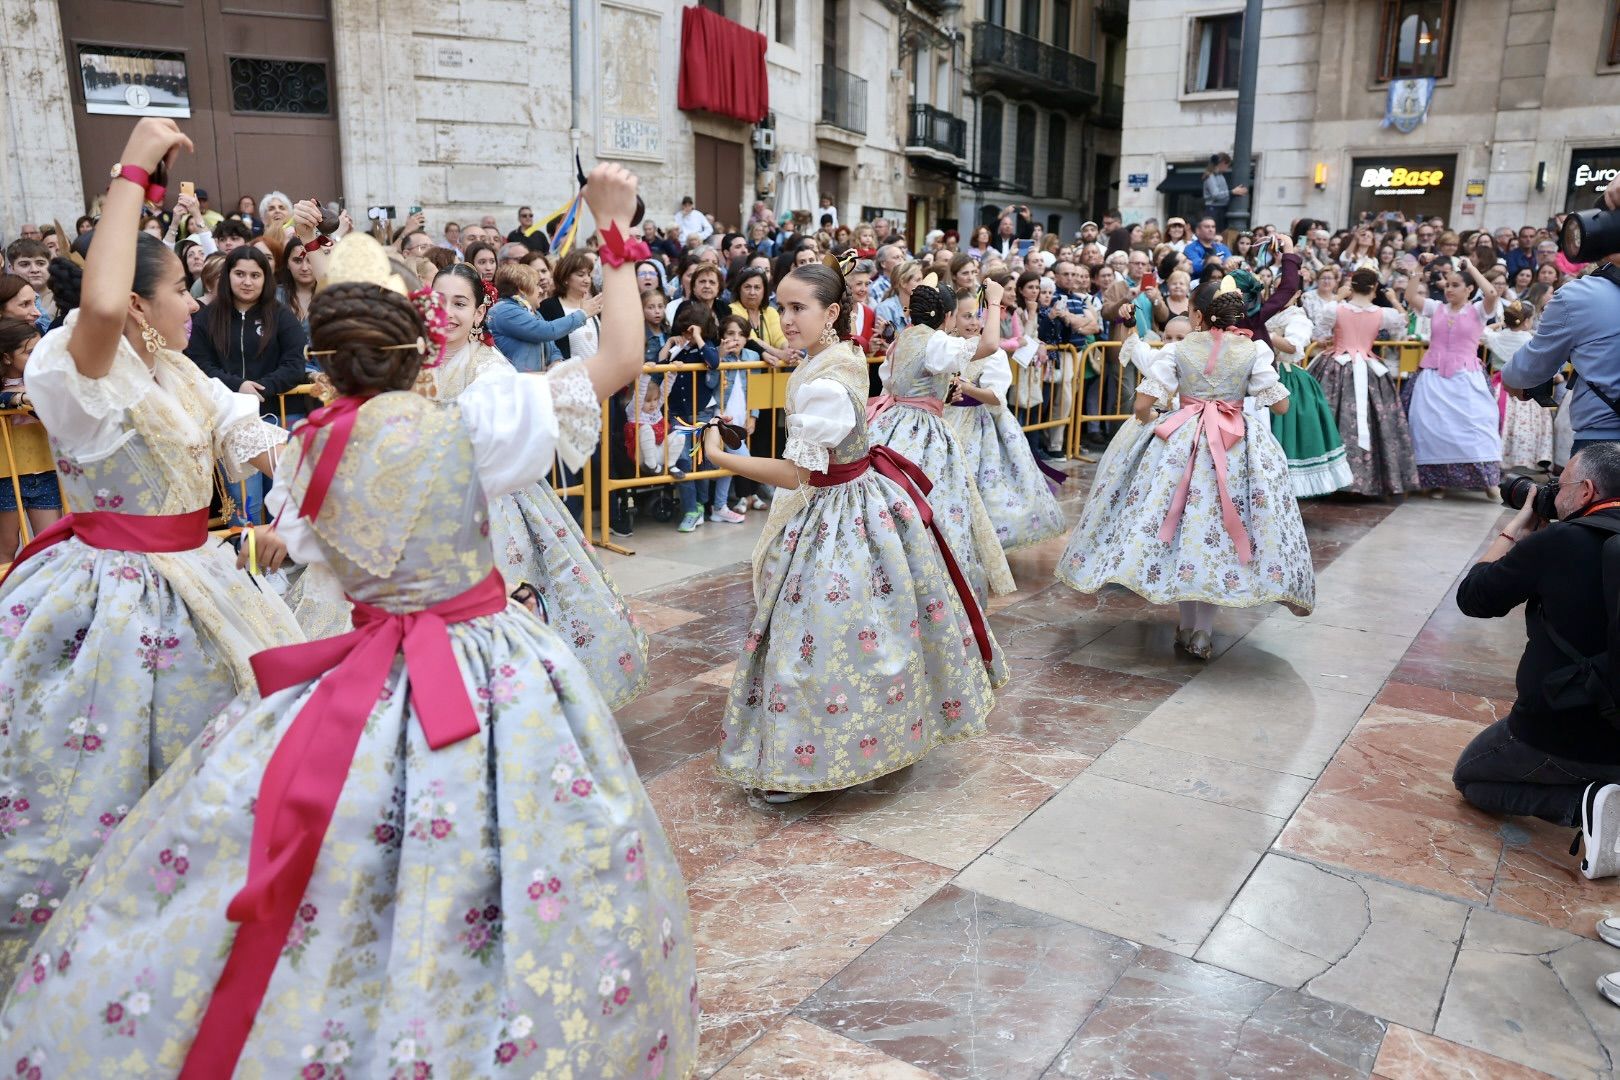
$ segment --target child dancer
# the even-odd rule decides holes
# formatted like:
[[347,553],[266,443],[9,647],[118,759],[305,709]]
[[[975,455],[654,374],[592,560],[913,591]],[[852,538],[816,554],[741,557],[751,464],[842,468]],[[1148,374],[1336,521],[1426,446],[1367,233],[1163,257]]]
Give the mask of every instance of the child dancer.
[[[1503,307],[1503,328],[1486,327],[1482,335],[1489,358],[1501,417],[1502,445],[1502,463],[1509,467],[1545,468],[1552,463],[1554,454],[1554,411],[1527,399],[1522,400],[1501,386],[1499,371],[1533,335],[1534,306],[1524,301],[1515,301]],[[1562,385],[1563,379],[1560,374],[1554,381]]]
[[[1246,316],[1242,295],[1209,281],[1195,293],[1192,335],[1161,350],[1137,389],[1134,411],[1139,424],[1122,427],[1099,468],[1086,505],[1057,571],[1057,578],[1081,592],[1094,592],[1111,583],[1122,585],[1155,603],[1177,602],[1181,609],[1176,643],[1201,660],[1211,656],[1214,606],[1249,607],[1278,601],[1297,614],[1308,614],[1314,603],[1314,574],[1301,518],[1288,478],[1286,457],[1266,424],[1246,422],[1242,399],[1248,395],[1275,414],[1288,410],[1288,392],[1279,382],[1269,349],[1233,329]],[[1156,403],[1179,393],[1180,407],[1152,422]]]
[[[499,569],[515,590],[522,583],[537,591],[545,618],[574,649],[612,708],[620,707],[637,697],[646,683],[648,640],[573,518],[554,491],[545,475],[534,484],[492,500],[489,527]],[[443,401],[453,401],[481,378],[512,372],[511,366],[499,352],[472,336],[483,303],[476,270],[458,263],[440,272],[433,282],[447,314],[445,362],[424,373],[424,390]]]
[[[885,392],[868,403],[867,415],[872,441],[889,446],[922,469],[935,486],[932,502],[947,540],[982,607],[991,596],[1011,593],[1015,587],[1007,562],[959,442],[943,419],[945,398],[953,377],[959,375],[970,361],[989,357],[999,345],[1001,286],[995,282],[985,283],[986,309],[983,328],[976,342],[953,336],[957,300],[949,287],[934,284],[931,278],[913,289],[910,312],[913,325],[900,333],[878,370]],[[998,686],[1004,680],[992,676]]]
[[790,802],[812,792],[845,788],[903,768],[942,744],[982,734],[994,698],[984,670],[992,651],[984,618],[945,544],[927,478],[909,461],[870,440],[865,420],[867,377],[865,357],[846,339],[850,299],[838,270],[814,263],[794,269],[777,287],[788,346],[808,352],[787,384],[787,441],[782,460],[728,453],[717,426],[704,431],[709,464],[776,486],[777,493],[754,555],[754,592],[757,608],[728,696],[717,766],[722,777],[763,793],[769,802]]
[[[1004,406],[1013,375],[1006,352],[999,348],[988,356],[971,360],[954,386],[948,418],[959,442],[1002,547],[1006,552],[1063,534],[1065,521],[1051,486],[1037,464],[1024,431]],[[957,299],[955,335],[965,339],[977,339],[984,329],[975,295]]]
[[1397,495],[1418,489],[1418,476],[1406,414],[1401,407],[1394,374],[1373,348],[1380,331],[1399,337],[1405,332],[1407,316],[1399,306],[1384,308],[1373,305],[1380,278],[1374,270],[1362,267],[1350,275],[1347,299],[1321,305],[1315,324],[1316,333],[1332,333],[1332,347],[1313,362],[1310,372],[1322,386],[1324,398],[1335,415],[1353,475],[1347,491],[1370,496]]
[[432,333],[411,299],[370,278],[384,252],[365,235],[341,240],[310,313],[312,344],[340,396],[303,426],[270,498],[297,558],[328,562],[355,601],[355,632],[254,658],[262,693],[245,692],[133,811],[52,922],[0,1017],[3,1059],[52,1076],[230,1077],[241,1060],[244,1074],[319,1077],[550,1075],[685,1078],[697,1051],[694,964],[682,878],[601,694],[557,634],[509,599],[486,536],[490,499],[537,484],[557,454],[578,468],[597,446],[602,397],[631,380],[642,355],[626,225],[634,209],[634,180],[615,166],[599,166],[587,182],[587,200],[606,227],[601,351],[532,376],[499,369],[444,403],[411,392]]
[[[83,274],[81,305],[36,346],[27,364],[28,396],[47,431],[70,502],[82,512],[62,519],[23,548],[0,589],[0,793],[8,802],[0,814],[0,975],[5,981],[110,831],[221,708],[254,679],[249,658],[262,650],[303,640],[285,603],[237,569],[234,552],[207,537],[208,511],[216,463],[234,480],[255,467],[268,475],[284,432],[259,420],[259,401],[207,378],[181,353],[195,310],[180,259],[139,227],[145,176],[191,143],[170,120],[145,119],[135,126],[120,160],[126,167],[110,186]],[[270,566],[278,565],[284,552],[265,530],[258,549]]]
[[1297,302],[1297,298],[1265,322],[1269,340],[1276,354],[1280,382],[1289,392],[1290,407],[1285,414],[1271,414],[1270,425],[1287,458],[1291,485],[1296,498],[1322,496],[1348,486],[1355,480],[1335,415],[1326,400],[1321,386],[1304,365],[1306,353],[1313,336],[1313,322]]
[[[31,531],[35,536],[61,518],[61,494],[55,470],[24,475],[18,478],[23,504],[18,507],[17,492],[8,480],[0,478],[0,559],[9,562],[17,551],[21,533],[21,512],[26,511]],[[24,371],[29,358],[41,335],[37,323],[19,319],[0,318],[0,367],[4,372],[4,385],[0,392],[0,408],[25,409],[31,406],[24,379]],[[23,414],[7,418],[15,426],[35,425],[39,422],[34,417]]]

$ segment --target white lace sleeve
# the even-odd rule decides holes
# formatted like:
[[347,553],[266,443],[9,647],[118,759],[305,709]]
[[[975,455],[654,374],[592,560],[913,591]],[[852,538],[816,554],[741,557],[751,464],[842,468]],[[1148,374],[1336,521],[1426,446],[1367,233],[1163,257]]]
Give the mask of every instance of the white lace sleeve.
[[962,371],[972,359],[978,348],[979,338],[960,338],[940,330],[936,330],[925,343],[922,367],[931,374],[954,373]]
[[89,378],[79,373],[67,346],[78,317],[78,311],[70,313],[63,326],[46,334],[31,354],[26,370],[26,385],[36,413],[60,448],[82,460],[102,460],[134,435],[126,418],[127,410],[140,402],[156,385],[150,372],[122,338],[110,371],[100,379]]
[[842,441],[854,429],[856,417],[849,393],[840,383],[829,379],[816,379],[797,390],[793,411],[787,418],[787,437],[783,452],[783,458],[813,472],[824,472],[828,466],[830,449]]
[[1005,351],[998,349],[986,360],[978,381],[980,388],[992,392],[996,399],[992,407],[999,408],[1006,404],[1008,391],[1012,381],[1010,364]]
[[239,481],[256,471],[250,463],[255,457],[284,443],[288,438],[286,430],[261,419],[262,404],[255,396],[229,390],[220,380],[203,376],[200,371],[187,371],[187,378],[193,378],[198,391],[209,404],[211,427],[216,458],[230,481]]
[[603,410],[590,379],[585,360],[575,359],[552,366],[543,376],[549,383],[558,432],[557,454],[569,469],[579,470],[598,449]]
[[1272,351],[1265,343],[1256,342],[1256,356],[1250,371],[1246,392],[1260,407],[1268,407],[1290,396],[1287,388],[1280,381]]
[[[1167,400],[1175,394],[1179,382],[1177,360],[1177,347],[1174,342],[1165,346],[1146,363],[1145,376],[1138,384],[1135,391],[1139,394],[1150,395],[1157,400]],[[1145,358],[1138,353],[1139,366]]]
[[1405,338],[1407,329],[1407,317],[1400,312],[1392,308],[1383,308],[1381,328],[1385,333],[1390,334],[1398,338]]

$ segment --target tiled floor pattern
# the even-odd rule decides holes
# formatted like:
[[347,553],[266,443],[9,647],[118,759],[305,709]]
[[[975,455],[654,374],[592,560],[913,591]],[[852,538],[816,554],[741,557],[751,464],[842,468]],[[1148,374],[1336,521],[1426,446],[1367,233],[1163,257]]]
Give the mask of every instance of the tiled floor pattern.
[[1013,554],[1020,592],[993,603],[991,623],[1015,670],[983,739],[939,750],[918,765],[865,786],[781,807],[755,805],[711,774],[718,721],[752,605],[745,563],[740,529],[703,557],[655,535],[643,543],[682,573],[707,556],[712,570],[638,592],[632,604],[653,634],[653,691],[620,712],[621,727],[689,880],[705,1016],[701,1072],[728,1080],[1149,1077],[1381,1077],[1387,1080],[1612,1076],[1620,1012],[1595,996],[1593,978],[1620,965],[1620,953],[1591,938],[1593,918],[1613,905],[1610,886],[1585,883],[1566,854],[1569,832],[1526,821],[1499,822],[1464,806],[1448,782],[1452,761],[1475,730],[1507,710],[1523,623],[1469,621],[1456,613],[1450,589],[1498,518],[1476,499],[1403,504],[1312,502],[1303,507],[1320,577],[1318,614],[1303,620],[1272,610],[1220,613],[1216,660],[1205,666],[1173,653],[1174,614],[1119,591],[1085,597],[1051,581],[1062,540]]

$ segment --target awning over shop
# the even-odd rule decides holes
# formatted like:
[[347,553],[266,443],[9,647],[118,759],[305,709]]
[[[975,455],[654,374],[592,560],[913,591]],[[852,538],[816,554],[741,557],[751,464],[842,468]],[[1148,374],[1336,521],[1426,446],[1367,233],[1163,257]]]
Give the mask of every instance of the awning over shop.
[[1157,186],[1156,191],[1170,195],[1202,194],[1202,173],[1197,171],[1171,169]]

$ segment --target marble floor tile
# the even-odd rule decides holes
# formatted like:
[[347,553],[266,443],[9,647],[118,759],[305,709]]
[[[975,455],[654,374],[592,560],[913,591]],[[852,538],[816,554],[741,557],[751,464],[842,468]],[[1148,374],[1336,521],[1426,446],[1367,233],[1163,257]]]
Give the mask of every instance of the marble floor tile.
[[697,679],[688,679],[645,694],[616,712],[615,718],[643,781],[650,779],[665,769],[700,755],[710,757],[719,745],[727,688]]
[[1002,837],[1092,762],[1090,757],[1076,752],[1038,748],[1007,735],[991,735],[939,748],[911,767],[845,791],[816,814],[816,820],[848,835],[938,865],[960,870]]
[[1220,661],[1178,691],[1131,731],[1132,739],[1309,778],[1317,777],[1369,704],[1370,695],[1321,688],[1295,676],[1273,680],[1258,679],[1241,669],[1223,669]]
[[1309,1078],[1313,1080],[1359,1080],[1369,1075],[1385,1032],[1382,1023],[1370,1015],[1153,948],[1145,948],[1044,1074],[1048,1080],[1090,1080],[1104,1076],[1121,1080],[1259,1080],[1263,1078]]
[[1438,688],[1413,684],[1391,679],[1380,692],[1375,701],[1379,704],[1420,713],[1472,721],[1482,726],[1506,717],[1513,703],[1512,699],[1491,698]]
[[1133,708],[1054,700],[1041,694],[1014,686],[1002,691],[988,722],[991,734],[1010,735],[1028,744],[1060,754],[1073,752],[1096,758],[1144,719],[1144,713]]
[[1177,691],[1179,685],[1169,680],[1120,672],[1067,661],[1013,659],[1009,662],[1013,678],[998,696],[998,700],[1032,698],[1044,700],[1060,709],[1066,704],[1096,704],[1147,714]]
[[942,886],[952,872],[846,836],[803,820],[772,834],[689,885],[703,1020],[699,1073],[710,1075],[778,1021]]
[[[1183,685],[1208,668],[1208,662],[1196,658],[1176,647],[1177,616],[1167,609],[1163,612],[1123,622],[1063,658],[1068,662],[1131,674],[1147,676]],[[1223,612],[1221,622],[1213,638],[1213,649],[1217,656],[1231,648],[1252,626],[1239,626]]]
[[671,767],[646,782],[645,787],[686,880],[691,883],[723,863],[814,811],[831,797],[829,793],[819,793],[793,803],[774,805],[746,795],[740,787],[715,775],[713,758],[707,753]]
[[959,875],[957,884],[1126,938],[1189,955],[1195,952],[1281,827],[1283,819],[1087,774],[1078,777]]
[[1129,942],[961,888],[947,885],[801,1005],[797,1014],[948,1080],[1035,1080],[1129,964],[1138,950]]
[[1238,674],[1262,680],[1299,680],[1318,689],[1375,696],[1411,642],[1408,636],[1321,624],[1304,623],[1282,612],[1251,631],[1239,643],[1211,663],[1211,670],[1220,669],[1224,675]]
[[1374,1068],[1374,1077],[1386,1080],[1553,1080],[1547,1074],[1459,1044],[1395,1024],[1390,1024]]
[[1611,1077],[1620,1051],[1620,1010],[1598,995],[1593,985],[1600,975],[1620,968],[1620,953],[1604,943],[1478,909],[1471,914],[1434,1034],[1562,1078]]
[[1432,1030],[1469,910],[1463,904],[1346,873],[1338,873],[1271,853],[1264,858],[1198,952],[1195,958],[1284,987],[1296,989],[1425,1031]]
[[833,1033],[797,1017],[790,1016],[761,1037],[716,1074],[716,1080],[941,1080],[936,1075],[890,1057],[877,1049]]
[[674,628],[702,617],[695,612],[669,607],[646,600],[640,597],[632,597],[627,600],[630,611],[645,631],[650,635]]
[[696,676],[697,681],[703,682],[729,689],[734,678],[737,662],[734,660]]
[[1212,758],[1125,738],[1116,743],[1088,768],[1089,773],[1193,798],[1281,818],[1289,817],[1312,786],[1308,779],[1222,759]]
[[[1464,802],[1449,779],[1456,757],[1480,728],[1479,718],[1463,719],[1374,704],[1276,842],[1279,850],[1447,895],[1591,937],[1596,919],[1613,908],[1616,900],[1610,883],[1586,881],[1567,852],[1571,831],[1531,818],[1494,818]],[[1448,698],[1463,712],[1467,696]]]

